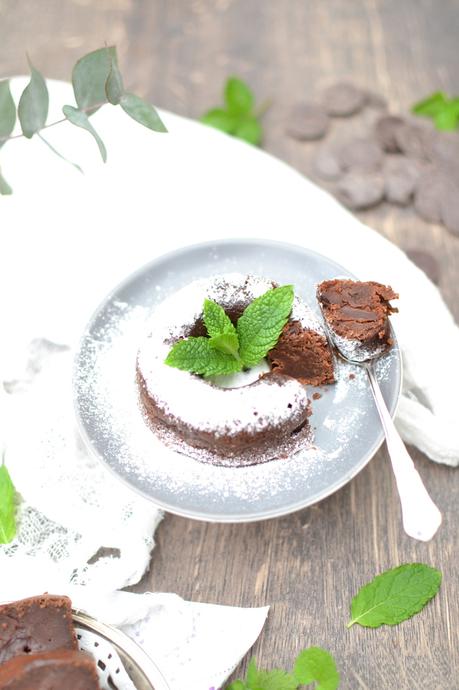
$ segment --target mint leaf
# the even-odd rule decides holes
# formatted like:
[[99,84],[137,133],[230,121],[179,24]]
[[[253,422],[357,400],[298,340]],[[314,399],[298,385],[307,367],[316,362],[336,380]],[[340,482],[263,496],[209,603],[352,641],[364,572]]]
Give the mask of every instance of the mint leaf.
[[412,106],[412,112],[417,115],[434,116],[441,112],[448,100],[446,96],[443,92],[436,92]]
[[238,138],[243,140],[253,145],[258,145],[261,143],[263,131],[260,122],[254,117],[250,117],[243,120],[239,123],[234,131],[234,135]]
[[29,64],[31,71],[31,78],[29,83],[24,90],[20,98],[18,106],[18,115],[23,134],[26,138],[30,138],[37,132],[44,127],[48,115],[49,103],[49,96],[47,87],[44,79],[40,72],[34,68],[29,59]]
[[210,337],[217,336],[223,334],[236,334],[236,329],[230,319],[225,312],[223,308],[212,300],[206,299],[203,306],[203,317],[205,326]]
[[233,356],[224,353],[218,350],[213,347],[209,338],[203,337],[190,337],[176,343],[169,352],[165,362],[169,366],[194,373],[207,376],[226,375],[240,371],[243,366]]
[[440,571],[421,563],[403,564],[403,565],[386,571],[376,577],[368,584],[361,588],[351,602],[351,619],[347,627],[357,623],[362,626],[375,628],[384,624],[395,625],[410,618],[423,609],[427,602],[435,596],[439,589],[442,577]]
[[316,690],[337,690],[340,678],[333,658],[330,653],[323,649],[318,647],[311,647],[300,652],[296,660],[293,673],[300,685],[306,685],[316,681]]
[[459,121],[459,98],[449,98],[444,92],[436,92],[425,99],[415,104],[412,108],[412,112],[417,115],[424,116],[432,118],[437,129],[444,131],[451,131],[456,129]]
[[248,687],[252,690],[297,690],[298,686],[298,681],[295,676],[281,669],[273,669],[275,670],[267,671],[259,670],[257,673],[256,680],[254,685],[250,684]]
[[219,351],[230,355],[236,359],[236,360],[240,361],[239,350],[239,342],[238,337],[236,333],[232,334],[228,333],[222,333],[222,334],[214,336],[210,339],[210,343],[212,347]]
[[253,93],[249,87],[241,80],[235,77],[230,77],[227,81],[224,94],[225,102],[228,112],[234,115],[248,115],[252,110],[254,103],[254,98]]
[[8,544],[13,540],[16,534],[15,503],[15,490],[8,471],[5,465],[0,465],[0,544]]
[[200,118],[200,121],[205,124],[209,125],[226,133],[230,134],[234,133],[239,121],[239,118],[220,108],[216,108],[208,111]]
[[459,116],[459,107],[456,103],[450,102],[445,106],[443,110],[434,115],[434,122],[437,129],[443,131],[452,131],[456,129],[458,124]]
[[293,286],[288,285],[272,289],[253,301],[245,310],[237,322],[237,330],[240,347],[239,353],[244,365],[250,367],[258,363],[276,344],[291,312],[294,295]]

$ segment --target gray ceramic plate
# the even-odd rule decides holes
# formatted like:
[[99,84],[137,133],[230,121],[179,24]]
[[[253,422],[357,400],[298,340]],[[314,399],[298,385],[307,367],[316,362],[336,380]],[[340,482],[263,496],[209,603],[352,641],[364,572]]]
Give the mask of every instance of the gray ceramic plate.
[[[170,293],[196,279],[224,272],[254,273],[268,277],[282,284],[293,283],[297,292],[319,313],[315,301],[315,287],[318,282],[331,277],[353,277],[346,269],[327,258],[297,246],[258,240],[229,240],[186,247],[156,259],[128,278],[109,295],[90,320],[77,353],[74,379],[76,410],[82,434],[91,449],[117,477],[167,511],[202,520],[235,522],[259,520],[289,513],[317,502],[343,486],[367,464],[383,441],[383,433],[364,371],[356,367],[337,360],[337,383],[317,390],[322,396],[313,402],[312,424],[315,436],[314,447],[289,458],[243,468],[217,467],[201,463],[167,449],[156,439],[146,424],[138,407],[135,379],[136,352],[147,319],[155,305]],[[401,387],[401,362],[399,350],[396,344],[377,364],[377,375],[389,410],[394,415]]]

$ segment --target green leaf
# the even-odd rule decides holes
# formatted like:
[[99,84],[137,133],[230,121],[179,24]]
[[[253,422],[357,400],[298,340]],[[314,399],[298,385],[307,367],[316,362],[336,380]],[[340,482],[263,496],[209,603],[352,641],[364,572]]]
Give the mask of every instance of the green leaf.
[[418,102],[412,106],[412,111],[414,114],[428,116],[434,116],[441,112],[448,101],[447,96],[442,92],[436,92],[421,101]]
[[5,142],[1,140],[10,136],[14,128],[16,120],[16,107],[12,97],[8,80],[2,80],[0,83],[0,149]]
[[295,663],[293,672],[297,680],[300,685],[306,685],[316,681],[316,690],[336,690],[339,685],[340,677],[333,658],[329,652],[319,647],[311,647],[302,651],[298,656]]
[[214,336],[210,338],[210,343],[212,347],[219,351],[230,355],[236,359],[236,360],[240,361],[239,350],[239,342],[238,338],[237,333],[222,333],[222,334]]
[[69,105],[65,105],[63,108],[63,112],[68,121],[76,126],[84,129],[91,133],[98,145],[103,161],[106,162],[107,158],[107,154],[105,146],[101,139],[90,122],[87,114]]
[[76,168],[79,172],[83,174],[83,171],[79,165],[71,161],[58,152],[40,133],[37,133],[37,136],[48,146],[50,150],[62,160]]
[[268,671],[258,670],[256,680],[254,685],[249,685],[250,690],[297,690],[298,682],[294,675],[287,672],[281,669],[273,669],[275,670]]
[[443,131],[452,131],[456,129],[458,124],[459,116],[459,108],[455,103],[450,103],[440,112],[437,113],[434,117],[434,122],[437,129]]
[[172,348],[168,354],[165,363],[170,366],[197,374],[201,374],[206,376],[227,375],[241,370],[242,366],[233,356],[223,353],[217,350],[212,346],[209,338],[203,337],[192,337],[178,341]]
[[203,315],[205,326],[210,337],[217,336],[223,334],[236,334],[236,329],[230,319],[225,312],[223,308],[212,300],[206,299],[203,306]]
[[389,625],[395,625],[410,618],[423,609],[427,602],[435,596],[439,589],[442,577],[441,573],[436,569],[421,563],[403,564],[377,576],[368,584],[361,588],[352,601],[351,608],[351,619],[347,627],[357,623],[362,626],[375,628],[384,624]]
[[240,348],[239,353],[245,365],[250,367],[258,363],[276,344],[291,312],[294,295],[293,286],[288,285],[274,288],[255,300],[247,307],[237,323],[237,331],[239,338]]
[[116,61],[113,56],[111,57],[110,70],[105,85],[105,93],[108,101],[113,105],[117,105],[119,104],[124,93],[124,88],[121,74]]
[[259,145],[262,139],[263,133],[262,127],[259,121],[254,117],[250,117],[244,119],[239,123],[234,131],[234,136],[247,142],[253,145]]
[[220,108],[216,108],[208,111],[200,118],[201,122],[229,134],[234,133],[239,122],[239,117],[231,114]]
[[107,102],[106,85],[111,69],[112,62],[117,63],[116,47],[111,46],[99,49],[92,52],[79,59],[75,65],[72,72],[72,82],[75,98],[78,106],[80,110],[86,110],[90,114],[94,113],[100,106]]
[[249,686],[253,686],[256,684],[258,673],[256,662],[256,658],[252,657],[248,665],[246,675],[246,681]]
[[151,130],[158,132],[167,132],[167,130],[156,110],[152,105],[144,101],[139,97],[133,94],[127,93],[122,96],[120,103],[122,108],[130,117]]
[[0,195],[11,195],[12,193],[12,189],[9,185],[5,179],[2,174],[1,169],[0,170]]
[[44,127],[48,115],[49,103],[49,96],[47,87],[43,76],[33,66],[29,60],[31,72],[31,78],[29,83],[24,90],[20,98],[18,106],[18,115],[24,137],[30,138],[37,132]]
[[227,110],[230,114],[237,115],[248,115],[251,111],[254,104],[254,98],[253,93],[249,87],[241,80],[235,77],[232,77],[227,80],[224,95]]
[[11,542],[16,535],[15,500],[15,490],[8,471],[5,465],[0,465],[0,544],[7,544]]
[[228,685],[226,689],[227,690],[249,690],[246,684],[241,680],[237,680]]

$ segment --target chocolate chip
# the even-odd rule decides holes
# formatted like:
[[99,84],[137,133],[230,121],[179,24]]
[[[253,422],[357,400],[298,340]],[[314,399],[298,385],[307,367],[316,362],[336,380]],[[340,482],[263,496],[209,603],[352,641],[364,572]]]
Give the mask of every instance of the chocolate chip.
[[322,99],[326,112],[332,116],[349,116],[354,114],[361,110],[365,104],[367,99],[367,94],[362,90],[349,83],[338,83],[324,90],[322,95]]
[[339,199],[348,207],[355,210],[368,208],[377,204],[383,199],[384,191],[384,181],[382,175],[374,173],[363,173],[349,172],[339,181],[336,192]]
[[442,203],[443,189],[445,182],[445,174],[440,170],[430,167],[421,175],[416,185],[414,201],[414,208],[419,215],[426,220],[435,223],[440,223],[442,219]]
[[411,157],[421,159],[428,159],[427,153],[429,148],[429,138],[431,135],[431,131],[428,127],[409,123],[404,121],[400,126],[396,128],[394,133],[396,144],[401,152]]
[[399,153],[400,151],[396,138],[396,131],[404,124],[404,120],[401,117],[390,115],[379,118],[375,125],[375,135],[378,142],[383,150],[389,153]]
[[324,137],[328,130],[329,126],[329,119],[327,114],[324,109],[319,105],[307,103],[298,103],[291,109],[286,130],[288,135],[300,141],[316,140]]
[[314,160],[314,169],[317,175],[323,179],[331,181],[337,180],[341,176],[342,171],[338,157],[332,150],[325,148],[321,148],[318,152]]
[[386,157],[384,168],[384,174],[385,198],[391,203],[399,205],[407,205],[410,201],[414,193],[417,182],[423,171],[423,166],[419,161],[398,155],[390,155]]
[[440,268],[438,262],[435,257],[431,254],[422,250],[416,249],[409,249],[405,251],[407,255],[421,270],[423,270],[433,283],[438,284],[440,277]]
[[372,172],[380,169],[383,162],[383,155],[380,147],[374,140],[367,138],[356,138],[350,140],[341,146],[338,153],[338,157],[341,167],[345,170],[350,170],[364,172]]
[[449,231],[455,235],[459,235],[459,183],[451,177],[449,176],[442,189],[440,208],[441,218],[444,224]]
[[366,97],[366,101],[365,105],[380,110],[386,110],[388,106],[387,101],[382,96],[375,92],[371,91],[366,91],[365,93]]

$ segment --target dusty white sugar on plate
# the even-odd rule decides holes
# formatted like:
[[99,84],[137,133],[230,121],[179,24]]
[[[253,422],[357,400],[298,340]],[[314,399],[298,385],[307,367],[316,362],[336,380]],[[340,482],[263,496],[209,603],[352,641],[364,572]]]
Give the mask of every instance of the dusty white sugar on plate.
[[[139,347],[154,323],[151,309],[112,300],[104,306],[102,323],[91,327],[80,354],[76,373],[80,411],[86,431],[96,449],[116,474],[167,508],[190,514],[220,515],[223,504],[230,506],[232,515],[245,514],[253,509],[258,513],[260,504],[273,511],[287,501],[296,500],[299,485],[307,492],[309,487],[332,486],[334,480],[341,483],[348,450],[365,431],[368,415],[377,423],[365,373],[358,367],[337,360],[337,384],[319,388],[321,399],[313,401],[313,414],[309,421],[315,432],[315,445],[286,458],[246,467],[225,467],[205,464],[165,446],[153,433],[145,421],[140,407],[136,375],[136,363]],[[389,356],[377,363],[379,379],[383,381],[390,373]],[[191,298],[187,306],[181,303],[184,320],[189,313]],[[267,285],[261,281],[257,288],[262,295]],[[167,310],[163,303],[155,314],[160,313]],[[163,292],[157,291],[159,300]]]
[[[204,299],[211,299],[227,309],[241,303],[245,305],[274,287],[272,282],[263,278],[238,274],[225,274],[193,282],[164,300],[153,313],[146,327],[146,336],[139,348],[138,366],[150,396],[166,414],[180,420],[194,429],[213,433],[218,437],[222,435],[235,435],[243,429],[249,432],[259,432],[272,427],[282,426],[286,421],[307,408],[308,400],[305,386],[293,379],[286,381],[262,380],[250,386],[230,389],[209,384],[193,374],[165,365],[165,360],[173,342],[182,335],[186,335],[202,314]],[[301,321],[303,326],[320,330],[320,325],[308,306],[295,297],[291,319]]]

